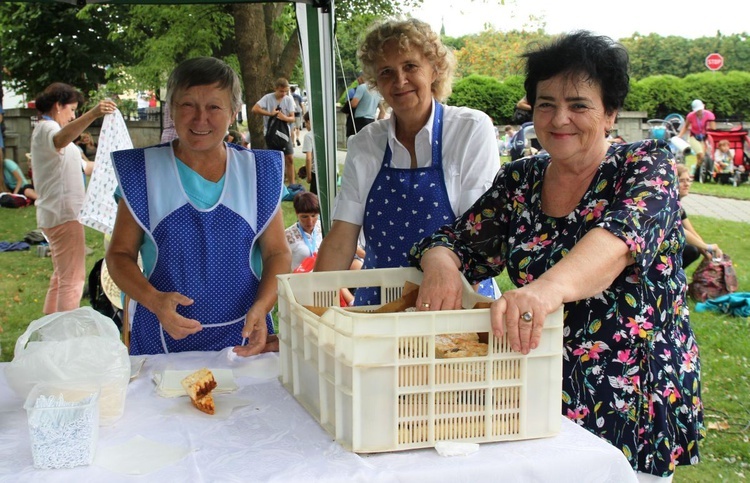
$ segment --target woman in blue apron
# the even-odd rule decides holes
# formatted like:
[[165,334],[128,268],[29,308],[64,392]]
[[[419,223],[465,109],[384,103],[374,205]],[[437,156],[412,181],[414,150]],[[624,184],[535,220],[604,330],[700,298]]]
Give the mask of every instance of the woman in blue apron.
[[[455,62],[450,52],[426,23],[410,19],[379,24],[369,33],[359,50],[359,57],[369,83],[377,88],[392,111],[390,118],[373,123],[350,139],[341,189],[336,201],[331,232],[323,239],[316,265],[316,271],[348,270],[361,232],[364,236],[366,254],[363,269],[409,266],[407,256],[414,243],[441,226],[450,223],[471,205],[490,186],[499,166],[499,155],[492,122],[485,114],[475,110],[442,105],[440,101],[448,97]],[[376,288],[361,288],[356,291],[356,305],[378,305],[384,302]],[[481,284],[480,293],[495,296],[493,280],[489,279]]]
[[[107,264],[113,280],[131,300],[128,306],[131,354],[218,350],[233,346],[238,355],[247,356],[276,348],[269,313],[276,302],[276,275],[289,272],[290,252],[285,240],[280,206],[283,173],[281,153],[268,151],[252,151],[222,142],[241,105],[241,91],[238,76],[228,65],[218,59],[203,57],[185,61],[176,68],[168,82],[168,97],[178,138],[170,143],[143,149],[120,151],[113,154],[113,162],[119,185],[118,213],[112,238],[107,254]],[[251,263],[251,253],[257,249],[261,255],[263,271]],[[143,258],[143,272],[136,266],[139,251]]]

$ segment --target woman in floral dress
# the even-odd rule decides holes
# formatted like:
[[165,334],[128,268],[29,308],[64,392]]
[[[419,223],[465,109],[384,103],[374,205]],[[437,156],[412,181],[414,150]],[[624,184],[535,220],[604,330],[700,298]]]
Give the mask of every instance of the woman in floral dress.
[[562,414],[621,449],[642,481],[670,481],[676,465],[698,462],[698,442],[703,433],[698,350],[688,319],[685,275],[680,262],[685,239],[681,223],[674,161],[665,144],[653,140],[612,146],[606,140],[628,91],[627,52],[610,39],[576,31],[527,55],[526,95],[532,105],[536,133],[546,153],[504,164],[490,189],[453,224],[420,241],[410,252],[411,262],[424,270],[424,279],[416,304],[421,310],[460,309],[460,271],[472,282],[505,270],[518,288],[505,293],[491,308],[493,333],[499,337],[506,333],[512,348],[525,354],[537,347],[546,315],[564,303],[564,360]]

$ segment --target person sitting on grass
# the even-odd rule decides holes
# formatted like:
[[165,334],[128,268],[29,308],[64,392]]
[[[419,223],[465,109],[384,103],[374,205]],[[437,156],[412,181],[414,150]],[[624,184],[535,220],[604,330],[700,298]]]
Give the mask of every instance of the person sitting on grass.
[[3,175],[4,189],[0,191],[5,191],[24,196],[32,200],[36,200],[38,195],[34,189],[33,185],[24,175],[17,163],[10,159],[3,159]]
[[[686,243],[683,250],[682,259],[682,267],[684,271],[701,256],[708,258],[722,258],[723,253],[717,244],[709,244],[704,241],[690,221],[683,207],[681,205],[680,212]],[[679,199],[681,200],[689,194],[690,186],[692,182],[688,168],[682,164],[677,164],[677,170],[679,189]]]

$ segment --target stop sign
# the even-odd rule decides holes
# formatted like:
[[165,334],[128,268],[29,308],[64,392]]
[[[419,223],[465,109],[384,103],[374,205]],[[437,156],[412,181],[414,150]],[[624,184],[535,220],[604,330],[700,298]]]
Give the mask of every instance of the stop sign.
[[719,70],[723,65],[724,60],[722,56],[718,53],[711,53],[706,57],[705,62],[706,67],[710,70],[715,71]]

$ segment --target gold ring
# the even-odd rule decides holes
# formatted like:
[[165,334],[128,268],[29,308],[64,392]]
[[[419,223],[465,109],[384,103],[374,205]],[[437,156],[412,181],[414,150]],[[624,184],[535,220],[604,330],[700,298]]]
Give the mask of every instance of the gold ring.
[[521,319],[528,323],[531,322],[532,322],[533,318],[532,312],[528,311],[526,312],[525,312],[521,315]]
[[422,307],[424,308],[428,308],[430,307],[430,303],[422,303]]

